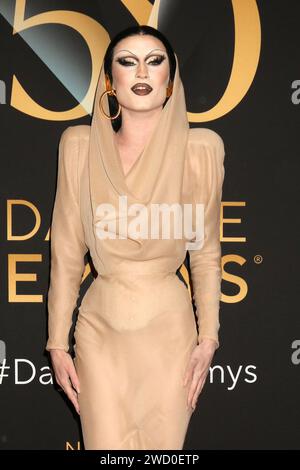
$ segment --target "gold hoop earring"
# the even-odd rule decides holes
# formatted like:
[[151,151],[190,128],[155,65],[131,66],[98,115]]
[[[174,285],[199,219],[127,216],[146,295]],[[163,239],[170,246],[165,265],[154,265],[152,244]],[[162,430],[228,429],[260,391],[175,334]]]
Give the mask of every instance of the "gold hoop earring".
[[115,91],[111,89],[112,90],[107,90],[103,92],[100,98],[99,103],[99,107],[100,111],[105,118],[112,120],[116,119],[120,114],[121,110],[121,106],[118,102],[118,105],[119,107],[117,112],[116,115],[112,116],[108,115],[104,110],[102,106],[102,101],[104,96],[107,94],[111,96],[115,96],[116,98],[116,94]]
[[173,82],[170,81],[168,86],[167,88],[166,97],[168,98],[172,95],[173,89]]
[[103,97],[107,94],[110,96],[115,96],[116,100],[117,98],[115,91],[112,89],[108,75],[106,73],[105,77],[106,85],[107,90],[103,92],[101,96],[99,101],[99,105],[100,111],[105,118],[112,120],[116,119],[120,114],[121,110],[121,106],[118,102],[118,110],[115,116],[111,116],[107,114],[106,113],[103,108],[102,103]]

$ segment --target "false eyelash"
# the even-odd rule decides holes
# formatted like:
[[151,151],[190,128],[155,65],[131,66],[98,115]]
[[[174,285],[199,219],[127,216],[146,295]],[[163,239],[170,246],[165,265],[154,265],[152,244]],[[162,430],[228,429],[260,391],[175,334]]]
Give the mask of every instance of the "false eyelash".
[[[150,60],[149,64],[155,63],[155,64],[159,65],[167,58],[164,56],[156,56],[156,57]],[[126,66],[135,65],[135,63],[125,58],[120,58],[116,61],[122,65]]]
[[152,61],[151,59],[150,63],[155,62],[159,64],[160,64],[167,58],[164,56],[156,56]]
[[124,58],[121,58],[117,59],[117,62],[121,64],[122,65],[126,66],[131,65],[135,65],[134,63]]

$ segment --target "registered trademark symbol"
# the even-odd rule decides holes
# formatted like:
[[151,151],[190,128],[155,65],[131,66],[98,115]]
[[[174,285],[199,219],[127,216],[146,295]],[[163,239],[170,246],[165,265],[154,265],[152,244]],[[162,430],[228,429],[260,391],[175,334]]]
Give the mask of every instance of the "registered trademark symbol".
[[254,262],[257,264],[261,264],[263,260],[263,259],[262,255],[255,255],[254,258]]

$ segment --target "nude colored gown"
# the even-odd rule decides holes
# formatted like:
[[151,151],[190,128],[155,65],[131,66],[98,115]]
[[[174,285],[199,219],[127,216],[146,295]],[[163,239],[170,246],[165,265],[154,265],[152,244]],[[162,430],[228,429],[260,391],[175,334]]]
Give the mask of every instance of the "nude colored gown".
[[[57,189],[51,228],[51,261],[50,284],[48,295],[49,333],[46,350],[57,348],[69,351],[68,338],[84,269],[84,255],[89,250],[98,275],[87,291],[80,306],[75,331],[75,366],[80,380],[81,392],[79,396],[80,413],[85,449],[182,449],[192,411],[187,405],[188,387],[183,387],[182,382],[191,351],[204,336],[214,339],[218,345],[220,286],[221,282],[220,207],[224,174],[224,145],[220,135],[207,128],[189,129],[183,88],[177,65],[172,95],[163,109],[156,129],[141,155],[125,176],[120,157],[114,142],[112,124],[100,114],[98,106],[101,93],[105,90],[104,70],[102,66],[97,87],[91,126],[81,125],[69,126],[62,134],[59,147],[59,160]],[[175,273],[186,257],[186,239],[136,239],[132,237],[121,239],[117,222],[122,219],[122,210],[109,220],[106,231],[117,235],[115,239],[98,237],[99,224],[105,215],[96,208],[102,202],[111,203],[117,208],[120,194],[128,197],[127,204],[144,203],[148,211],[150,203],[205,203],[205,233],[204,244],[200,250],[189,250],[193,291],[199,328],[198,335],[189,291]]]

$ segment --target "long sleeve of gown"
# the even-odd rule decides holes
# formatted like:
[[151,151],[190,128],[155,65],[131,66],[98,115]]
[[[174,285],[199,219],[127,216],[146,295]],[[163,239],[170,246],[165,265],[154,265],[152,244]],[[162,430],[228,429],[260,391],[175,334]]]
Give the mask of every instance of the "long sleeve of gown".
[[75,126],[71,126],[63,131],[59,144],[57,185],[50,234],[50,280],[47,303],[48,309],[48,338],[45,350],[58,349],[69,350],[69,335],[72,324],[72,318],[79,294],[80,286],[85,266],[84,256],[88,250],[84,240],[84,233],[79,210],[79,182],[78,177],[79,137],[76,133]]
[[225,150],[222,138],[213,130],[198,128],[198,134],[195,130],[191,148],[191,158],[193,185],[193,203],[204,203],[204,240],[201,249],[189,250],[193,297],[195,303],[197,320],[199,329],[198,338],[199,342],[204,338],[210,338],[216,342],[216,348],[220,347],[218,333],[220,325],[219,318],[219,313],[221,293],[221,281],[222,277],[221,260],[220,227],[220,214],[223,182],[225,174],[224,165]]

